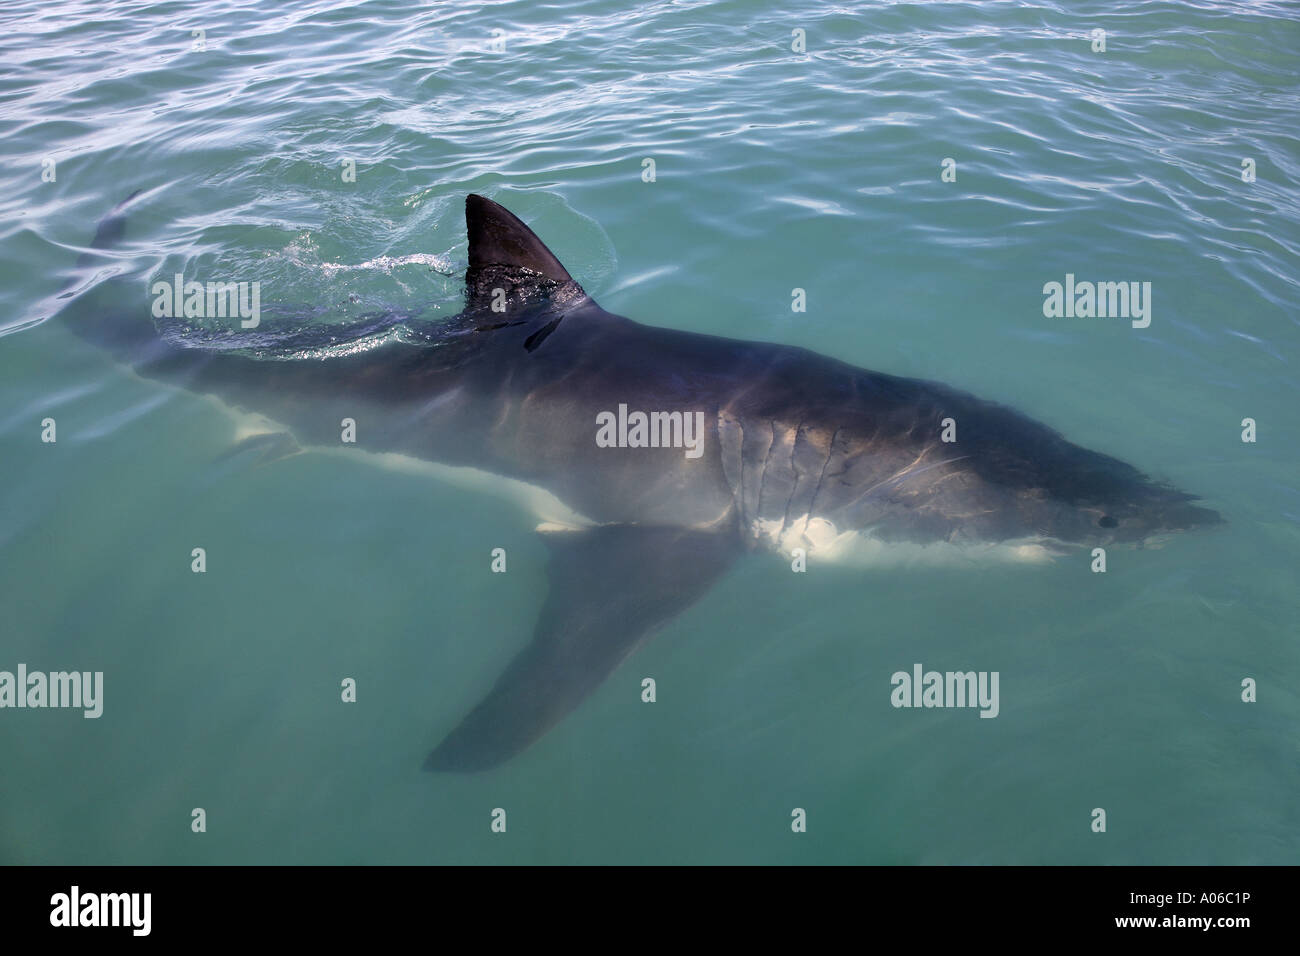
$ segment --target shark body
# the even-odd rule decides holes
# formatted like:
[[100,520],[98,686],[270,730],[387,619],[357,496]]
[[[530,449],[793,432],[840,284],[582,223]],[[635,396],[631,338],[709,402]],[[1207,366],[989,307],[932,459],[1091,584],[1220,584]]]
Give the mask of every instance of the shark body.
[[[314,329],[279,340],[256,356],[158,329],[146,314],[74,321],[79,334],[111,350],[143,376],[204,393],[278,422],[303,446],[338,446],[341,419],[356,420],[362,450],[470,474],[497,476],[535,505],[551,552],[550,589],[530,644],[509,664],[489,693],[429,755],[428,769],[470,771],[492,768],[526,748],[570,712],[655,630],[693,604],[747,551],[805,552],[810,559],[879,560],[975,553],[1030,560],[1073,548],[1130,544],[1220,521],[1192,496],[1149,479],[1123,461],[1072,444],[1055,431],[1014,410],[940,384],[865,370],[797,347],[736,340],[644,325],[602,310],[526,225],[490,199],[470,194],[466,203],[469,251],[465,310],[456,318],[431,324],[394,313],[376,318],[375,330],[401,329],[368,347],[337,350]],[[703,423],[697,455],[667,441],[657,446],[598,443],[601,421],[629,409]],[[107,246],[124,228],[121,209],[101,223],[95,245]]]

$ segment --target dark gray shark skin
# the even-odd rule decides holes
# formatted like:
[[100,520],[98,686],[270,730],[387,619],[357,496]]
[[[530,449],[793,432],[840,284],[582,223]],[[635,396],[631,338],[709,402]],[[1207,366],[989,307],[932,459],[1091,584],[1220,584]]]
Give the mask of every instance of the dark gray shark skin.
[[[77,333],[109,349],[144,376],[215,397],[280,422],[300,445],[338,445],[341,419],[356,419],[359,447],[495,473],[545,488],[587,521],[583,528],[548,533],[550,590],[531,642],[507,668],[488,694],[427,758],[428,770],[475,771],[495,767],[529,746],[579,704],[652,632],[692,605],[747,550],[817,549],[819,534],[857,531],[886,547],[1042,542],[1053,550],[1142,542],[1221,521],[1192,496],[1149,479],[1123,461],[1072,444],[1052,429],[1013,410],[940,384],[867,371],[796,347],[736,340],[649,326],[607,312],[588,296],[545,245],[516,217],[492,200],[470,194],[466,203],[469,249],[466,309],[453,319],[428,323],[396,312],[373,316],[362,332],[398,331],[373,348],[337,353],[337,340],[312,327],[293,334],[235,331],[224,337],[154,324],[139,284],[104,283],[117,307],[70,320]],[[598,448],[597,415],[624,405],[633,410],[704,414],[703,455],[689,459],[681,448]],[[100,225],[95,246],[107,246],[123,229],[122,207]],[[956,422],[957,442],[940,440],[948,418]],[[125,316],[122,301],[142,304]]]

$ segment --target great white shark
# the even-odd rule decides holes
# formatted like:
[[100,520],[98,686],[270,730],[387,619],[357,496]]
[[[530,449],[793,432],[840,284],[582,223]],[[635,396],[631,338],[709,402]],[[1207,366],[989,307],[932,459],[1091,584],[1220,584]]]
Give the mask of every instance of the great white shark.
[[[421,461],[443,477],[502,487],[532,510],[550,550],[549,591],[529,644],[510,662],[489,692],[427,757],[428,770],[474,771],[495,767],[526,748],[573,710],[652,633],[695,603],[742,556],[754,550],[840,561],[943,560],[956,556],[1033,561],[1080,549],[1144,543],[1222,520],[1189,494],[1150,479],[1124,461],[1079,446],[1020,412],[938,383],[868,371],[801,348],[644,325],[600,308],[526,224],[488,197],[467,196],[466,308],[454,318],[433,322],[396,312],[377,314],[345,335],[313,325],[291,333],[233,329],[222,336],[153,321],[140,284],[110,279],[112,308],[71,310],[74,331],[108,349],[142,376],[211,396],[276,422],[290,448],[340,447],[340,422],[357,422],[357,448],[397,463]],[[128,199],[100,224],[92,247],[107,249],[123,232]],[[677,424],[701,423],[694,450],[682,447]],[[659,423],[654,442],[635,424],[636,411]]]

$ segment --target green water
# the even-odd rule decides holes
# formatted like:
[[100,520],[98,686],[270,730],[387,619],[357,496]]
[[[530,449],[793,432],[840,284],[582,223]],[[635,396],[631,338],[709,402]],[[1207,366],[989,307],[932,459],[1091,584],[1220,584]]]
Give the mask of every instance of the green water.
[[[104,671],[104,716],[69,710],[0,710],[0,861],[21,863],[470,862],[1296,863],[1300,839],[1296,569],[1300,561],[1296,410],[1300,16],[1294,4],[702,3],[407,4],[17,3],[0,11],[0,467],[0,669]],[[546,590],[546,553],[530,517],[490,496],[337,456],[217,460],[232,444],[231,420],[210,401],[136,378],[50,317],[116,272],[146,275],[259,279],[267,299],[324,306],[314,321],[343,323],[377,307],[455,314],[466,257],[462,201],[471,190],[497,198],[531,224],[604,308],[652,324],[804,346],[871,369],[944,381],[1006,404],[1204,498],[1229,524],[1148,550],[1111,552],[1104,575],[1077,557],[1042,566],[813,568],[798,576],[778,557],[746,559],[536,746],[498,771],[473,777],[424,774],[420,762],[527,642]],[[925,668],[1000,672],[1000,715],[890,707],[891,673]],[[1044,317],[1042,286],[1065,277],[1152,283],[1152,323]],[[134,189],[148,189],[120,247],[91,274],[74,267],[100,216]],[[493,547],[508,549],[508,574],[488,573]],[[206,548],[208,572],[190,573],[193,547]],[[340,701],[341,678],[357,680],[357,703]],[[207,810],[207,833],[191,833],[192,808]],[[791,832],[791,809],[807,810],[807,833]],[[57,419],[57,443],[40,441],[44,418]],[[1258,681],[1258,702],[1241,701],[1243,678]],[[657,680],[658,701],[640,701],[645,676]],[[1241,442],[1244,417],[1257,421],[1258,442]],[[506,834],[489,828],[496,807],[507,810]],[[793,288],[807,291],[807,312],[791,311]]]

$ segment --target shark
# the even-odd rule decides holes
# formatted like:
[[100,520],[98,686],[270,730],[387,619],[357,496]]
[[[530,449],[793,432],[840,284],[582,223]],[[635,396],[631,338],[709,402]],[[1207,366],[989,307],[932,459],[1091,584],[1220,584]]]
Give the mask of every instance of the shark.
[[[107,309],[79,309],[72,328],[149,379],[209,396],[277,424],[272,438],[254,436],[268,458],[310,448],[339,448],[342,419],[357,423],[356,449],[391,463],[414,463],[435,476],[512,496],[535,517],[549,552],[548,592],[529,641],[426,758],[425,769],[454,772],[489,771],[521,753],[580,706],[649,637],[698,602],[738,561],[757,551],[866,566],[892,561],[1049,560],[1095,547],[1140,547],[1224,520],[1198,499],[1111,456],[1073,444],[1055,430],[1014,409],[940,383],[870,371],[793,345],[739,340],[637,322],[602,309],[527,225],[494,200],[472,193],[464,201],[469,250],[462,312],[436,321],[397,311],[376,313],[344,331],[306,322],[296,330],[234,329],[219,334],[153,319],[137,284],[120,287]],[[124,234],[131,196],[101,222],[87,256],[94,259]]]

